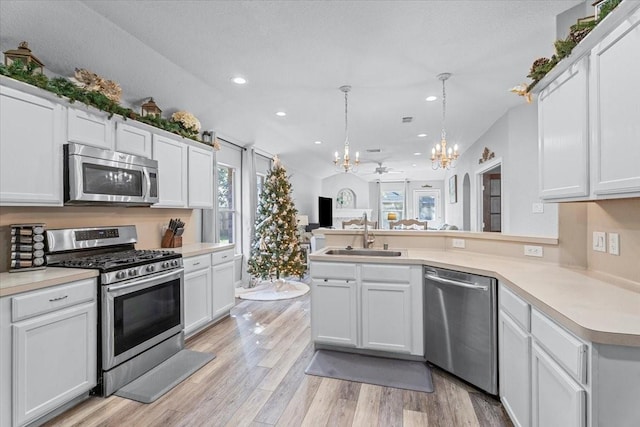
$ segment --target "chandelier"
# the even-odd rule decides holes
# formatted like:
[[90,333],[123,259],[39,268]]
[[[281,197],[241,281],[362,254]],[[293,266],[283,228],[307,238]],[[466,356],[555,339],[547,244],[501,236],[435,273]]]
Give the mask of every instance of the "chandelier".
[[453,150],[451,147],[447,148],[445,124],[446,110],[446,99],[445,82],[451,75],[451,73],[442,73],[437,76],[442,82],[442,123],[441,140],[431,151],[432,169],[435,170],[440,168],[445,169],[450,169],[451,167],[455,167],[454,161],[458,159],[459,155],[458,150],[458,144],[454,145]]
[[339,88],[344,94],[345,98],[345,132],[344,153],[341,159],[338,151],[335,152],[333,163],[337,166],[339,170],[344,170],[345,174],[350,171],[355,172],[356,168],[360,162],[359,159],[359,152],[356,152],[355,159],[352,163],[349,149],[348,128],[348,93],[351,89],[352,86],[346,85]]

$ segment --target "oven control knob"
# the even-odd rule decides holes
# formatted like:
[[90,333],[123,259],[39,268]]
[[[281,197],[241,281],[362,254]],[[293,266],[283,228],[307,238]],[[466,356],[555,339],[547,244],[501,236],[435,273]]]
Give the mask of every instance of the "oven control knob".
[[126,271],[120,271],[115,274],[116,279],[121,279],[125,278],[127,274]]
[[131,276],[135,276],[137,274],[137,270],[135,269],[131,269],[130,271],[129,269],[128,275]]
[[150,265],[146,267],[146,271],[148,272],[152,272],[155,271],[155,267],[154,265]]
[[178,260],[172,260],[171,263],[172,266],[178,266],[179,264]]
[[163,262],[161,266],[163,267],[161,268],[168,268],[170,265],[169,261],[164,261],[166,262]]

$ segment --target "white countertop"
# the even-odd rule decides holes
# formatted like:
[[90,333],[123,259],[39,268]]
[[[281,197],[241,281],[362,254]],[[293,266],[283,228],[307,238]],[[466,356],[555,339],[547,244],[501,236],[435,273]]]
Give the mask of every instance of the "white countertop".
[[40,270],[13,272],[15,273],[4,272],[0,274],[0,297],[11,295],[58,285],[88,278],[98,277],[98,270],[92,270],[52,267],[47,267],[46,269]]
[[310,255],[310,261],[359,262],[421,264],[464,271],[477,274],[495,277],[537,308],[582,338],[597,343],[640,347],[640,284],[623,281],[613,277],[609,279],[595,272],[565,268],[554,264],[535,261],[529,261],[462,251],[446,251],[415,249],[407,249],[407,256],[395,257],[340,256],[323,254],[329,247]]
[[181,247],[175,248],[164,248],[161,250],[171,250],[176,252],[182,254],[183,257],[188,257],[230,249],[234,248],[236,244],[230,243],[194,243],[192,244],[188,244]]

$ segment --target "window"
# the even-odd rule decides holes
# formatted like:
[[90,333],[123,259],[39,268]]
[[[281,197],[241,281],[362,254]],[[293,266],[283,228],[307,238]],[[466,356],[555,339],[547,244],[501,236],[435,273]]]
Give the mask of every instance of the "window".
[[400,220],[405,218],[405,199],[404,184],[387,186],[386,183],[381,183],[380,194],[380,205],[381,211],[379,228],[385,229],[389,229],[389,221],[393,221]]
[[414,190],[413,199],[413,206],[415,218],[421,221],[436,222],[441,218],[440,210],[441,209],[440,202],[440,190]]
[[262,174],[258,174],[256,175],[257,193],[257,200],[259,201],[263,190],[266,176]]
[[217,168],[218,176],[218,221],[219,243],[235,243],[234,233],[235,229],[236,205],[235,203],[236,199],[235,169],[231,167],[219,164]]

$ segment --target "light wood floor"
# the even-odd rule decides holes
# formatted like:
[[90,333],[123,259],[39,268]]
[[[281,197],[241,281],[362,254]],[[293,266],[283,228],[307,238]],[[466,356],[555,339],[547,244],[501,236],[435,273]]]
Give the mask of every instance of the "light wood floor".
[[270,302],[255,302],[239,300],[230,317],[189,340],[186,347],[199,351],[213,352],[218,357],[152,404],[144,404],[114,396],[103,398],[93,397],[50,421],[47,426],[345,426],[512,426],[498,401],[479,392],[437,368],[433,368],[434,393],[423,393],[306,375],[304,371],[313,354],[309,325],[309,294],[296,299]]

